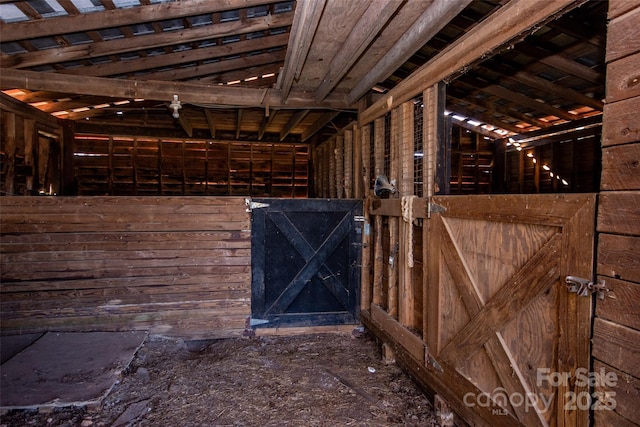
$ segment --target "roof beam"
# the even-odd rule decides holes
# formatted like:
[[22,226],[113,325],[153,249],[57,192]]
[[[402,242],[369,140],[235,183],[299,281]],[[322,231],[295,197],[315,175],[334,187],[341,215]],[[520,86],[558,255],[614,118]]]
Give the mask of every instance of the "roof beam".
[[239,108],[237,112],[236,127],[236,137],[235,135],[236,140],[238,140],[240,136],[241,128],[243,113],[243,109],[241,108]]
[[326,97],[337,85],[347,73],[378,34],[380,30],[384,27],[403,2],[402,0],[379,0],[371,3],[359,20],[352,28],[352,30],[332,61],[327,73],[323,78],[321,83],[315,93],[315,100],[320,101]]
[[215,127],[215,123],[213,115],[210,110],[211,109],[205,108],[204,110],[208,126],[210,131],[211,137],[215,139],[215,134],[216,132]]
[[69,75],[21,70],[5,69],[0,75],[0,90],[12,89],[43,90],[74,94],[93,95],[129,99],[139,98],[169,102],[174,94],[178,94],[182,103],[202,104],[208,106],[263,107],[267,105],[273,108],[338,109],[349,109],[344,96],[340,94],[333,94],[320,103],[315,102],[311,94],[299,91],[291,92],[285,103],[280,90],[272,89],[265,94],[265,89],[178,82],[172,82],[151,80],[147,81],[93,77],[88,76],[81,78]]
[[403,36],[399,40],[374,67],[351,91],[348,96],[349,102],[354,102],[361,97],[374,86],[385,79],[405,62],[418,50],[423,46],[472,1],[470,0],[457,1],[445,0],[434,0]]
[[282,97],[286,102],[292,87],[294,79],[298,78],[306,60],[321,17],[327,0],[297,0],[297,3],[289,40],[285,61],[285,65],[280,76],[278,87],[282,92]]
[[532,28],[553,18],[557,15],[574,8],[587,0],[511,0],[452,44],[443,50],[431,60],[419,68],[408,77],[360,114],[359,122],[361,126],[368,123],[385,114],[392,109],[413,98],[424,89],[452,75],[484,58],[489,53],[498,51],[504,46],[527,35]]
[[71,68],[60,70],[60,73],[100,77],[127,74],[156,68],[178,66],[183,63],[207,60],[252,52],[286,46],[288,41],[288,34],[284,33],[278,35],[242,41],[216,46],[189,50],[188,55],[181,51],[168,54],[161,55],[95,65]]
[[304,142],[310,138],[319,131],[340,113],[336,111],[329,111],[323,115],[314,123],[310,126],[306,128],[301,137],[301,141]]
[[310,110],[302,110],[295,113],[280,133],[280,141],[283,141],[286,137],[306,116]]
[[136,76],[136,78],[143,80],[164,80],[168,81],[179,80],[191,80],[201,76],[206,76],[223,73],[235,70],[243,70],[258,65],[271,64],[283,61],[286,53],[284,48],[280,51],[242,57],[234,59],[225,59],[214,63],[197,65],[193,67],[178,68],[170,70],[153,72]]
[[89,31],[121,26],[138,24],[144,22],[159,21],[219,12],[262,5],[275,2],[275,0],[182,0],[180,1],[147,5],[124,9],[117,9],[78,15],[69,15],[60,17],[11,23],[0,26],[0,38],[4,43],[12,41],[52,36],[71,33]]
[[158,34],[144,35],[127,38],[61,47],[13,55],[3,55],[0,59],[0,66],[4,68],[23,68],[103,56],[116,55],[128,52],[156,48],[174,44],[178,41],[185,44],[235,34],[244,34],[292,25],[293,13],[284,13],[265,17],[251,18],[241,21],[234,21],[175,31],[169,31]]
[[278,110],[268,110],[268,109],[264,112],[266,113],[268,112],[263,118],[259,131],[258,136],[258,140],[262,140],[263,137],[267,127],[269,126],[275,117],[278,113]]

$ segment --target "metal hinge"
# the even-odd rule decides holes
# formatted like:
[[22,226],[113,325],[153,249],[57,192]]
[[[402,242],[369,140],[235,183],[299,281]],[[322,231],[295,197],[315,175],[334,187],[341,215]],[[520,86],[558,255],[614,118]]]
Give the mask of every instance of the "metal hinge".
[[599,299],[604,299],[606,293],[610,291],[606,286],[604,280],[599,280],[595,282],[583,278],[572,276],[567,276],[565,280],[568,291],[576,293],[579,296],[589,296],[594,293],[596,293]]
[[250,212],[254,209],[264,208],[269,206],[270,205],[266,203],[254,202],[247,198],[246,200],[245,198],[245,204],[247,207],[246,212]]
[[355,215],[353,218],[354,222],[365,222],[365,217],[360,215]]

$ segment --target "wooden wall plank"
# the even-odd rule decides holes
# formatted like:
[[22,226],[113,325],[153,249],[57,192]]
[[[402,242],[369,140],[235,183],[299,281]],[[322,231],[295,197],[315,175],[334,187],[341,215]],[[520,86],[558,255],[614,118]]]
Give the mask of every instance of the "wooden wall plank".
[[628,12],[613,19],[608,26],[607,43],[606,58],[606,62],[611,62],[629,55],[640,51],[640,27],[637,22],[640,22],[640,7],[636,7]]
[[603,276],[598,276],[598,280],[603,280],[610,291],[603,300],[596,301],[596,316],[634,329],[640,330],[640,311],[636,309],[640,299],[640,284],[625,281]]
[[[640,95],[640,70],[638,70],[638,61],[640,61],[640,53],[636,53],[611,63],[607,65],[606,96],[607,103],[633,98]],[[640,19],[639,13],[638,19]]]
[[[597,272],[601,275],[629,281],[640,282],[640,239],[636,237],[607,234],[600,234],[598,242],[597,267]],[[638,303],[634,306],[638,307]]]
[[68,197],[45,198],[4,197],[1,221],[3,243],[0,253],[2,299],[0,304],[1,332],[61,330],[114,330],[147,329],[153,332],[190,337],[240,336],[250,313],[251,289],[251,252],[250,223],[244,198],[186,197]]
[[640,111],[640,97],[635,97],[621,101],[605,104],[604,109],[604,113],[606,118],[603,122],[603,126],[602,145],[603,147],[640,141],[640,124],[637,119],[637,111]]
[[640,144],[627,144],[619,146],[605,147],[602,150],[602,163],[601,186],[602,190],[640,190]]
[[640,365],[636,356],[640,353],[640,331],[626,327],[610,321],[599,318],[596,318],[594,323],[593,336],[593,357],[637,378],[640,378]]
[[631,376],[627,373],[623,372],[601,362],[597,360],[594,363],[594,372],[599,374],[604,373],[604,376],[599,376],[595,386],[595,393],[602,399],[598,402],[594,402],[595,427],[608,426],[616,427],[635,426],[640,425],[640,408],[637,403],[640,401],[640,380]]
[[640,236],[640,191],[618,191],[614,192],[607,192],[600,195],[598,215],[598,220],[597,231],[604,233],[624,234]]

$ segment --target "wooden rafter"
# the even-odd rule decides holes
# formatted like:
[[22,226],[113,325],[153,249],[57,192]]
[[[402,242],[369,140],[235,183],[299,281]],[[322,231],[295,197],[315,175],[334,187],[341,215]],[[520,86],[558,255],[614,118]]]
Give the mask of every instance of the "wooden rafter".
[[301,139],[303,142],[306,141],[319,131],[340,113],[336,111],[330,111],[325,113],[303,132]]
[[140,98],[154,100],[167,101],[175,94],[179,94],[180,100],[186,103],[226,106],[251,107],[262,107],[268,105],[274,108],[335,109],[349,109],[343,96],[336,93],[318,104],[310,94],[298,91],[291,92],[285,104],[280,90],[275,89],[269,90],[267,94],[261,89],[176,82],[127,80],[96,77],[85,77],[80,80],[76,77],[57,73],[50,73],[8,69],[1,72],[0,79],[0,86],[2,90],[18,88],[32,90],[47,90],[89,95],[96,95],[128,99]]
[[249,18],[242,22],[234,21],[181,30],[178,33],[171,31],[93,43],[60,47],[54,50],[50,49],[0,57],[0,65],[4,68],[23,68],[103,56],[116,55],[128,52],[157,48],[176,44],[177,39],[184,44],[236,34],[243,34],[292,25],[293,13],[284,13],[265,17]]
[[219,58],[279,47],[285,47],[289,38],[287,33],[277,35],[242,41],[231,44],[191,50],[187,56],[181,51],[168,54],[102,64],[66,69],[60,72],[67,74],[75,74],[85,76],[103,76],[122,75],[150,69],[175,66],[185,63]]
[[162,3],[123,9],[108,10],[88,14],[64,16],[42,20],[33,20],[14,23],[0,27],[0,39],[4,42],[52,36],[63,33],[67,34],[142,23],[215,13],[230,10],[258,6],[270,3],[274,0],[227,0],[221,1],[199,0],[183,0],[179,2]]
[[[442,80],[469,65],[479,60],[485,53],[497,49],[521,37],[533,27],[557,14],[580,5],[583,1],[560,0],[552,2],[545,1],[517,0],[512,0],[487,18],[442,51],[431,60],[412,73],[409,77],[378,100],[360,115],[360,124],[364,125],[417,95],[422,89]],[[499,32],[494,29],[501,28]]]
[[286,102],[292,87],[294,79],[298,76],[302,69],[310,48],[327,0],[298,0],[292,26],[290,39],[285,60],[285,65],[281,73],[278,87],[282,92],[283,98]]
[[464,8],[471,0],[458,1],[440,0],[435,0],[423,14],[416,21],[407,32],[387,53],[351,91],[348,97],[351,103],[360,98],[372,87],[387,77],[396,70]]
[[306,117],[310,110],[300,110],[293,115],[287,124],[280,133],[280,141],[283,141],[290,132]]
[[402,2],[398,0],[379,0],[381,1],[372,2],[360,19],[352,28],[352,30],[344,42],[341,48],[333,59],[327,73],[315,93],[315,100],[320,101],[326,97],[330,92],[342,79],[383,27],[385,26],[390,18],[398,9]]

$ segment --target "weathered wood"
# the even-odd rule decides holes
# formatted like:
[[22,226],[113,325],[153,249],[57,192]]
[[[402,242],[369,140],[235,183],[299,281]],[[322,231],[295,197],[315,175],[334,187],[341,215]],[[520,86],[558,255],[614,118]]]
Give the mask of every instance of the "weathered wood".
[[637,7],[620,16],[615,18],[608,24],[606,58],[606,62],[611,62],[628,55],[640,52],[640,28],[638,25],[640,18],[640,7]]
[[637,355],[640,354],[640,331],[626,327],[604,319],[596,318],[594,323],[593,334],[593,357],[627,373],[640,379],[640,364],[637,363]]
[[384,329],[394,336],[396,343],[402,346],[411,356],[417,360],[424,360],[425,346],[421,338],[412,332],[405,326],[400,323],[378,305],[372,304],[370,308],[371,316],[372,320],[380,325]]
[[601,193],[598,214],[598,218],[597,231],[603,233],[625,234],[629,235],[640,236],[640,197],[640,191],[616,191],[616,192]]
[[596,426],[607,426],[618,427],[635,426],[640,425],[640,409],[637,403],[640,398],[640,379],[629,375],[629,373],[618,370],[595,359],[594,364],[593,371],[599,375],[594,388],[596,397],[599,399],[593,402]]
[[640,330],[640,307],[637,302],[640,301],[640,286],[639,284],[603,276],[598,276],[598,280],[603,280],[610,291],[603,300],[596,300],[596,316],[609,321],[635,329]]
[[601,190],[640,190],[640,143],[617,146],[607,147],[602,148],[602,163],[601,186]]
[[[396,70],[414,54],[419,47],[424,45],[461,11],[465,8],[469,0],[454,2],[443,0],[432,1],[421,15],[416,19],[408,30],[400,36],[394,46],[387,48],[383,57],[376,61],[367,74],[351,91],[348,99],[353,102],[365,94],[373,86],[384,79]],[[407,19],[412,19],[416,16],[411,16]]]
[[609,3],[608,19],[613,19],[635,8],[640,7],[640,0],[617,0]]
[[[152,332],[193,337],[240,336],[250,312],[250,224],[244,198],[184,197],[97,197],[19,198],[3,197],[1,265],[2,299],[0,306],[2,332],[48,330],[114,330],[147,329]],[[226,231],[215,231],[217,223],[225,224]]]
[[276,89],[269,90],[266,95],[264,89],[210,84],[203,84],[172,81],[146,80],[128,80],[88,76],[79,79],[75,76],[55,73],[10,69],[3,69],[0,85],[2,89],[22,88],[32,90],[58,91],[87,95],[105,96],[125,99],[138,98],[167,102],[172,94],[179,94],[182,103],[203,104],[210,106],[234,106],[290,109],[303,108],[326,109],[349,109],[343,94],[332,94],[319,104],[314,101],[311,94],[300,91],[291,91],[285,101],[281,91]]
[[637,116],[636,112],[640,107],[640,97],[635,97],[626,100],[605,104],[604,109],[604,113],[606,118],[603,122],[602,145],[603,147],[640,141],[640,125],[637,120]]
[[330,92],[342,79],[360,57],[365,50],[396,11],[401,6],[402,2],[398,0],[385,0],[370,3],[358,21],[353,24],[351,32],[345,39],[339,51],[333,58],[327,72],[323,78],[315,93],[315,97],[316,101],[322,101]]
[[282,90],[283,99],[287,101],[294,79],[299,76],[308,55],[311,43],[316,33],[320,19],[327,0],[306,0],[301,1],[297,4],[290,35],[289,47],[287,50],[284,67],[279,77],[278,88]]
[[510,2],[457,40],[431,60],[414,72],[400,84],[391,90],[359,116],[359,122],[361,126],[366,124],[383,115],[390,110],[414,97],[419,92],[461,69],[468,66],[476,61],[487,52],[498,49],[527,32],[533,27],[568,8],[577,7],[581,2],[565,0],[551,2],[542,1],[519,0]]
[[615,235],[603,233],[599,235],[598,242],[597,269],[598,274],[614,278],[636,282],[640,282],[640,238],[636,237]]
[[640,96],[640,74],[637,65],[640,60],[640,52],[631,55],[615,61],[607,65],[607,74],[606,89],[607,93],[606,102],[610,103]]

